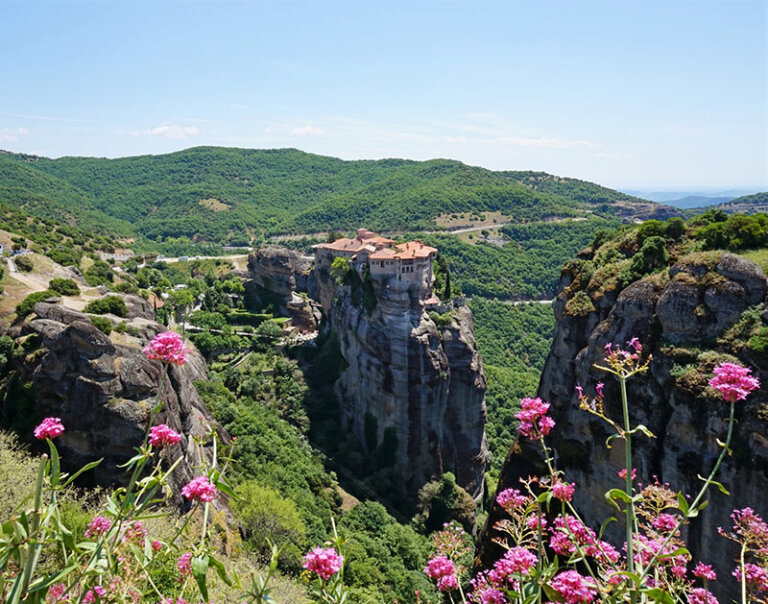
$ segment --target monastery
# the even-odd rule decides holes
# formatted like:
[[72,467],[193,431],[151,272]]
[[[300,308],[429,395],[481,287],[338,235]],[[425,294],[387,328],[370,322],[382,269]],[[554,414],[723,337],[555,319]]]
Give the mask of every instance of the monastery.
[[315,252],[316,268],[329,270],[334,258],[341,257],[348,259],[352,268],[361,276],[367,264],[371,278],[385,288],[413,291],[425,306],[438,304],[439,300],[432,294],[433,266],[437,249],[426,245],[417,240],[396,244],[394,240],[378,235],[364,228],[359,228],[355,239],[341,238],[331,243],[323,243],[314,246]]

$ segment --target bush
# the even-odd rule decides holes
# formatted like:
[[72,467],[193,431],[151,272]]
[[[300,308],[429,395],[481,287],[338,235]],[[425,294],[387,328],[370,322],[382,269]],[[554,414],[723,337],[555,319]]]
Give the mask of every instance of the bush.
[[91,323],[106,335],[110,334],[112,330],[112,323],[107,317],[96,316],[91,318]]
[[50,289],[62,295],[69,296],[77,296],[80,292],[79,288],[74,280],[68,279],[54,278],[49,283],[49,289]]
[[114,274],[110,265],[103,261],[99,260],[95,260],[92,266],[85,271],[84,276],[88,284],[93,287],[100,285],[110,284],[114,279]]
[[260,485],[256,480],[246,480],[235,489],[238,498],[231,501],[232,510],[242,524],[246,537],[259,553],[267,558],[271,550],[270,542],[279,545],[293,543],[300,547],[304,547],[306,529],[295,503],[290,499],[285,498],[275,489]]
[[123,300],[116,296],[106,296],[92,301],[85,306],[84,312],[98,315],[107,314],[112,314],[119,317],[126,317],[128,313],[128,310]]
[[14,263],[18,270],[25,272],[30,272],[34,269],[34,265],[32,259],[27,256],[19,256],[14,259]]
[[34,309],[35,304],[42,302],[49,298],[57,296],[57,292],[50,290],[47,290],[33,293],[28,296],[20,303],[16,306],[16,313],[18,317],[24,317],[31,313]]

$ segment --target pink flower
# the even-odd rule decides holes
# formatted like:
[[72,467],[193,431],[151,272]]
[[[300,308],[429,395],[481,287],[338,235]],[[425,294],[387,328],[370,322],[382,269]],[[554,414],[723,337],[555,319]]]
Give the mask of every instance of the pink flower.
[[518,429],[523,436],[531,438],[538,438],[542,435],[547,436],[556,423],[550,417],[545,415],[550,408],[550,404],[541,400],[540,398],[523,398],[521,401],[521,411],[514,416],[521,422]]
[[595,388],[596,390],[597,396],[602,398],[603,397],[603,393],[604,383],[602,382],[598,382]]
[[122,542],[124,543],[128,541],[135,540],[142,540],[147,534],[147,530],[144,526],[143,521],[134,521],[133,523],[129,524],[122,537]]
[[101,516],[97,516],[89,523],[84,535],[87,539],[96,536],[103,535],[107,533],[111,527],[111,521]]
[[493,576],[494,582],[499,585],[505,585],[515,579],[514,575],[527,574],[530,570],[537,562],[537,557],[525,548],[517,546],[507,551],[501,559],[497,560],[490,574]]
[[59,583],[51,586],[49,589],[45,600],[46,604],[52,604],[69,598],[69,596],[66,592],[67,587],[65,583]]
[[302,565],[305,569],[315,573],[322,579],[327,581],[335,574],[340,572],[345,558],[337,552],[334,548],[322,548],[318,547],[313,550],[304,556]]
[[96,596],[100,599],[106,595],[106,590],[102,587],[97,585],[92,589],[87,591],[83,597],[82,602],[84,604],[91,604],[96,601]]
[[41,440],[48,438],[52,439],[57,437],[62,434],[65,430],[60,418],[56,417],[46,417],[34,430],[34,435],[36,439]]
[[446,591],[451,590],[458,589],[458,581],[455,575],[447,575],[437,579],[436,586],[439,591]]
[[[625,479],[626,479],[627,472],[626,468],[624,468],[617,473],[620,478]],[[636,478],[637,474],[637,469],[633,468],[631,472],[631,479],[633,482]]]
[[552,493],[554,497],[564,502],[571,502],[573,494],[575,490],[575,483],[564,483],[557,481],[552,487]]
[[162,548],[162,544],[160,541],[156,540],[151,542],[151,546],[153,550],[153,551],[157,552],[161,550]]
[[181,492],[184,497],[190,500],[195,501],[212,502],[216,496],[217,490],[214,484],[210,482],[207,476],[200,476],[193,479],[193,480],[183,487]]
[[642,352],[642,346],[638,338],[637,337],[633,337],[632,339],[627,342],[627,345],[635,350],[638,354]]
[[665,513],[660,513],[652,522],[653,527],[661,531],[670,531],[676,528],[678,521],[674,515]]
[[528,500],[527,496],[522,495],[520,491],[516,489],[508,488],[497,494],[496,501],[499,505],[506,509],[520,507],[526,504]]
[[692,572],[693,575],[700,578],[713,581],[717,579],[716,574],[711,565],[706,564],[699,562]]
[[572,570],[559,573],[550,583],[551,587],[560,595],[567,604],[574,604],[589,603],[593,602],[597,594],[596,584],[594,579],[580,575],[577,571]]
[[178,333],[171,331],[165,331],[157,334],[153,340],[143,350],[144,354],[151,360],[159,360],[168,363],[175,364],[180,366],[187,362],[187,358],[189,351],[182,338]]
[[[768,572],[766,569],[752,563],[744,563],[744,571],[746,583],[751,586],[757,591],[768,591]],[[741,581],[741,570],[737,567],[732,573],[740,583]]]
[[179,557],[177,561],[177,568],[180,573],[182,577],[186,577],[191,571],[191,564],[192,552],[186,552]]
[[177,444],[182,436],[165,424],[159,424],[151,428],[148,442],[151,446],[158,447],[165,447]]
[[577,382],[576,389],[579,399],[583,398],[584,394],[583,393],[583,389]]
[[477,601],[481,604],[507,604],[507,600],[501,591],[497,589],[488,587],[478,592],[474,592],[473,597],[474,595],[473,601]]
[[725,362],[715,367],[713,371],[715,375],[708,383],[710,387],[719,391],[727,402],[734,403],[739,400],[745,400],[750,392],[760,387],[760,383],[758,379],[750,375],[751,370],[736,364]]
[[688,594],[688,600],[689,604],[719,604],[717,598],[707,590],[702,588],[692,588]]

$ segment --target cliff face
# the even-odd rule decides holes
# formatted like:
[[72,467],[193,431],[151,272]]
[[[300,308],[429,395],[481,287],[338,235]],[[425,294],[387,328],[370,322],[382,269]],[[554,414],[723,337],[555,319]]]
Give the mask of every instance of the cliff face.
[[16,341],[16,350],[27,354],[16,354],[4,384],[2,411],[3,422],[28,429],[45,416],[61,417],[67,431],[56,441],[66,469],[71,471],[99,458],[104,458],[101,464],[82,478],[93,484],[107,485],[119,482],[124,473],[118,466],[131,457],[144,438],[152,409],[158,401],[164,401],[164,408],[153,418],[153,423],[165,423],[184,436],[179,446],[170,450],[173,462],[179,456],[184,457],[171,479],[177,503],[181,503],[178,490],[193,477],[200,462],[199,449],[192,439],[203,438],[215,428],[226,441],[227,436],[214,420],[193,385],[194,381],[207,379],[205,363],[201,355],[193,348],[186,364],[180,367],[171,365],[167,375],[161,362],[148,360],[140,349],[164,326],[139,316],[128,322],[138,336],[113,333],[112,339],[92,325],[88,315],[51,303],[37,303],[34,315],[8,332]]
[[[596,526],[612,513],[602,495],[607,489],[623,486],[616,473],[623,467],[623,446],[619,443],[609,450],[605,446],[607,427],[600,420],[580,409],[575,388],[578,383],[592,396],[596,382],[605,381],[606,414],[615,419],[621,419],[618,381],[593,366],[603,362],[605,343],[624,344],[633,337],[638,337],[653,358],[648,372],[629,381],[629,406],[633,425],[644,424],[657,436],[653,440],[638,434],[633,440],[633,452],[640,482],[647,483],[655,476],[675,489],[695,494],[701,486],[696,474],[707,475],[720,451],[715,438],[725,439],[728,406],[705,385],[715,364],[730,359],[752,367],[764,386],[738,405],[734,454],[726,459],[716,479],[730,489],[730,498],[711,488],[709,494],[710,504],[688,528],[688,544],[704,561],[717,563],[721,576],[729,577],[733,553],[731,543],[717,535],[716,526],[729,527],[732,508],[750,506],[764,516],[768,511],[765,495],[768,491],[768,414],[764,405],[768,374],[767,358],[749,339],[766,328],[766,277],[755,264],[732,254],[713,252],[681,258],[667,269],[634,282],[619,293],[615,272],[609,268],[593,271],[583,260],[572,263],[563,273],[555,306],[556,325],[552,347],[541,378],[538,395],[552,404],[552,414],[557,423],[550,438],[557,452],[557,464],[577,486],[575,502],[587,521]],[[528,442],[521,442],[521,451],[509,453],[498,488],[517,487],[519,477],[541,472],[538,452]],[[488,528],[501,518],[498,506],[494,506],[484,534],[482,554],[485,562],[497,555]]]
[[[393,283],[370,282],[375,300],[361,301],[360,285],[337,285],[326,268],[317,269],[318,295],[331,328],[338,334],[341,354],[347,363],[335,386],[340,403],[343,427],[352,431],[369,450],[394,431],[396,441],[395,466],[403,473],[405,488],[413,497],[424,484],[446,472],[453,472],[459,485],[476,498],[482,495],[488,458],[484,429],[486,380],[474,340],[471,311],[463,305],[453,309],[450,321],[446,320],[438,327],[423,308],[412,287]],[[366,442],[366,416],[369,426],[376,427],[376,443]]]
[[313,331],[317,329],[320,318],[320,313],[312,299],[299,295],[299,293],[309,294],[312,298],[316,298],[315,286],[312,270],[312,260],[288,249],[275,246],[264,246],[249,256],[248,263],[249,275],[256,286],[256,294],[265,304],[274,303],[277,307],[275,311],[291,318],[293,325],[302,330]]

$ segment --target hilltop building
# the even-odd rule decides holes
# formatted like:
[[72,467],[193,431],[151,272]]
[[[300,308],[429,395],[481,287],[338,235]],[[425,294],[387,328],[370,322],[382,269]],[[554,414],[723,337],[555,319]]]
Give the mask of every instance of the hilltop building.
[[340,257],[349,260],[351,266],[361,277],[367,265],[371,279],[384,289],[409,290],[414,292],[425,306],[440,303],[432,294],[433,264],[438,250],[417,240],[396,244],[394,240],[379,235],[360,227],[355,238],[341,238],[333,242],[315,245],[315,265],[317,269],[329,270],[334,259]]

